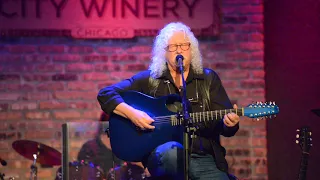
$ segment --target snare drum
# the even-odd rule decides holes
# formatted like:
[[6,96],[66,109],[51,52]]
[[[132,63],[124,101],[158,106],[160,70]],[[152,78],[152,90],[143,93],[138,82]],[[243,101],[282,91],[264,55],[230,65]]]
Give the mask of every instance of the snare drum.
[[[95,166],[91,163],[83,163],[76,161],[74,162],[70,162],[69,165],[69,180],[104,180],[104,178],[103,171],[97,166]],[[55,180],[62,180],[63,178],[62,171],[62,167],[60,167],[57,171]]]

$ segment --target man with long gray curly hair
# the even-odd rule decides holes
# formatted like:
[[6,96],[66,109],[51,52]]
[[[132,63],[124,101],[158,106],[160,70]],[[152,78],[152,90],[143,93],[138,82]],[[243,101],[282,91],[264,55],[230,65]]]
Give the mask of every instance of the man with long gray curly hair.
[[[189,109],[193,112],[199,112],[237,108],[236,104],[233,107],[219,78],[216,72],[211,69],[203,68],[201,54],[199,48],[199,43],[189,27],[180,22],[174,22],[166,25],[159,33],[154,42],[152,53],[151,63],[148,70],[139,73],[130,78],[116,84],[101,89],[97,97],[103,111],[109,114],[114,114],[126,118],[143,131],[159,131],[157,119],[151,114],[126,103],[121,93],[128,91],[137,91],[146,95],[156,98],[174,94],[180,94],[183,85],[182,74],[183,73],[186,83],[187,98],[189,103]],[[214,179],[225,180],[229,179],[228,166],[225,156],[226,150],[220,145],[220,135],[227,137],[234,136],[239,128],[239,116],[234,113],[228,113],[214,121],[207,121],[197,124],[195,134],[190,145],[189,177],[193,180],[199,179],[204,180]],[[149,170],[152,179],[183,179],[183,147],[181,143],[173,140],[159,145],[152,151],[147,153],[144,159],[141,160],[145,168]],[[177,57],[183,57],[183,72],[178,68]],[[167,107],[172,111],[181,111],[181,107],[177,106]],[[122,131],[120,126],[116,131]],[[144,106],[151,106],[154,104],[147,104]]]

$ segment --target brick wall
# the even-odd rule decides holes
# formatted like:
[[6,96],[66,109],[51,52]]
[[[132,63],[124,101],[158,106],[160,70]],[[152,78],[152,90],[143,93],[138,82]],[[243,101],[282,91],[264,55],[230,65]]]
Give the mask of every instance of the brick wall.
[[[2,158],[8,161],[8,165],[4,168],[0,168],[3,174],[18,176],[23,179],[29,176],[29,168],[32,162],[22,157],[11,148],[11,143],[17,139],[29,139],[44,143],[61,151],[61,124],[65,122],[74,121],[80,122],[90,120],[95,121],[99,118],[100,111],[96,98],[98,90],[104,86],[117,82],[136,73],[148,67],[152,38],[139,38],[131,40],[77,40],[65,38],[1,38],[0,43],[0,110],[1,132],[0,153]],[[237,0],[223,0],[222,5],[223,16],[221,34],[217,39],[204,39],[200,40],[201,49],[206,67],[212,68],[218,72],[231,99],[240,106],[244,106],[253,101],[265,101],[263,49],[263,6],[261,1]],[[260,180],[267,179],[266,140],[265,121],[256,122],[242,117],[241,127],[235,138],[223,138],[222,143],[227,149],[227,158],[231,172],[240,178]],[[39,179],[48,179],[55,176],[57,168],[39,168]]]

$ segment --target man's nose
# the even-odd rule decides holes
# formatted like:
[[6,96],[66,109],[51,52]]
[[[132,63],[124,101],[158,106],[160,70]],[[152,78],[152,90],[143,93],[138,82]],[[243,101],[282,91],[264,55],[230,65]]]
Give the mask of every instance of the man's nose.
[[181,46],[178,46],[177,49],[177,53],[180,54],[181,54],[182,51]]

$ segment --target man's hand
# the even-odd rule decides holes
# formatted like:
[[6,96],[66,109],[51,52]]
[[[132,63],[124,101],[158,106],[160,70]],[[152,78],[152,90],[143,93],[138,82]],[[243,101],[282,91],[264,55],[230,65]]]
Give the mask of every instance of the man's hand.
[[[239,122],[240,118],[237,114],[233,113],[229,113],[225,115],[224,116],[223,121],[226,126],[229,127],[233,127]],[[236,104],[234,104],[233,107],[235,109],[237,109],[238,108]]]
[[150,124],[155,121],[146,113],[142,111],[135,109],[133,109],[130,113],[129,118],[134,124],[142,129],[153,129],[156,127],[151,125]]

